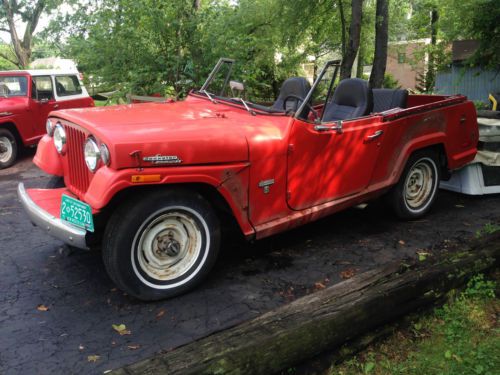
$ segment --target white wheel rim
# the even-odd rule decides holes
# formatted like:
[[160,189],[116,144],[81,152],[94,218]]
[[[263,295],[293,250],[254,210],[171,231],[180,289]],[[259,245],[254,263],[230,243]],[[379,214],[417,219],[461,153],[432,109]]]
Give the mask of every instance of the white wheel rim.
[[6,163],[7,162],[11,159],[13,151],[13,147],[11,142],[9,138],[8,138],[4,136],[0,137],[0,162]]
[[[210,245],[210,237],[208,227],[204,219],[195,211],[187,207],[169,207],[156,212],[150,216],[138,230],[132,244],[131,255],[132,265],[135,275],[146,285],[155,289],[169,289],[181,286],[196,276],[205,263]],[[177,250],[177,255],[168,254],[168,250]],[[157,248],[161,241],[160,249]],[[192,269],[196,264],[196,269]]]
[[436,182],[437,172],[436,166],[433,160],[428,158],[423,158],[416,162],[410,170],[406,178],[404,192],[403,191],[406,206],[410,210],[416,212],[423,211],[430,203],[437,187],[437,180]]

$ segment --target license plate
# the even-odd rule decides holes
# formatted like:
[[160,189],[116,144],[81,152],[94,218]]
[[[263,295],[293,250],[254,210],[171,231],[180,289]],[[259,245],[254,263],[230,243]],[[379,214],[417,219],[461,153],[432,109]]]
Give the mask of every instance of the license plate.
[[63,194],[62,196],[60,216],[62,220],[64,220],[74,225],[85,229],[91,232],[94,232],[94,226],[92,212],[91,207],[87,204],[71,197]]

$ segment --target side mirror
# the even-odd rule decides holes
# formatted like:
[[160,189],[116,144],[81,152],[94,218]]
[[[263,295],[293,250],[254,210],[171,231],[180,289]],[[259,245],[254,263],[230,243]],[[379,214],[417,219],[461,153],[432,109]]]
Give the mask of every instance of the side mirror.
[[[235,81],[230,81],[229,84],[231,92],[233,97],[241,97],[245,88],[243,83]],[[236,94],[235,92],[236,90]]]

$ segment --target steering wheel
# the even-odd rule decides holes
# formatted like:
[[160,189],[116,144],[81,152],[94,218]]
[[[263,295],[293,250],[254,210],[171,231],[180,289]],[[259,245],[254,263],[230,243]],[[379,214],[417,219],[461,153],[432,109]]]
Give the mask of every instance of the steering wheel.
[[[289,94],[291,95],[286,96],[284,100],[283,101],[283,108],[286,112],[287,110],[287,101],[290,99],[296,99],[296,102],[294,111],[298,110],[299,103],[304,101],[304,98],[301,97],[297,95]],[[310,109],[311,113],[313,113],[315,119],[319,118],[319,115],[315,109],[308,103],[306,103],[306,106]]]

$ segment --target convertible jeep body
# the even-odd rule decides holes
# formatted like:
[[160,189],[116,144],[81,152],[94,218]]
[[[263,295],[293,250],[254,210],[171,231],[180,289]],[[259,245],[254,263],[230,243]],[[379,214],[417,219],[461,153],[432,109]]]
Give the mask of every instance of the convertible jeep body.
[[243,84],[229,80],[234,61],[221,58],[201,89],[190,93],[183,102],[150,103],[52,112],[47,122],[47,133],[40,142],[34,161],[45,172],[65,179],[62,187],[26,190],[20,183],[18,193],[23,206],[34,223],[66,243],[84,249],[100,244],[107,272],[117,285],[132,296],[145,300],[170,297],[189,290],[203,279],[214,264],[221,242],[221,234],[233,220],[247,239],[260,239],[318,219],[341,210],[382,196],[398,217],[414,220],[427,213],[436,197],[439,181],[475,158],[478,133],[474,105],[463,96],[408,95],[404,90],[373,90],[361,79],[336,80],[339,62],[328,62],[312,87],[304,78],[292,78],[284,82],[278,100],[270,107],[254,104],[235,94],[243,89]]

